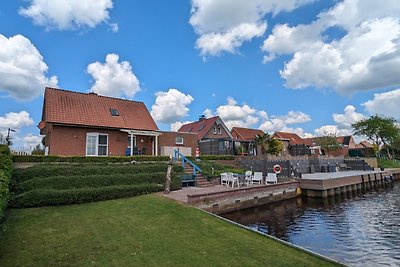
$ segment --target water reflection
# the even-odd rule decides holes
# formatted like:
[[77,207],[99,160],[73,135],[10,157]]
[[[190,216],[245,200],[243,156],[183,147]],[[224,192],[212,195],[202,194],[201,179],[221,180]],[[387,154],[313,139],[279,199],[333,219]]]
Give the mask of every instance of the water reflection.
[[388,188],[366,193],[341,195],[326,199],[299,198],[245,210],[222,214],[222,216],[252,228],[338,260],[346,264],[354,266],[400,266],[400,182]]

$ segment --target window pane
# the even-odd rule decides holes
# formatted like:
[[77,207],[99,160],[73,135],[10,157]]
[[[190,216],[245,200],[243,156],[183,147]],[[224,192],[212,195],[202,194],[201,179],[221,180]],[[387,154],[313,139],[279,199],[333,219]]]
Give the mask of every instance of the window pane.
[[107,145],[107,135],[99,135],[99,145]]
[[99,145],[98,150],[98,155],[101,156],[107,156],[107,146],[105,146]]
[[97,137],[92,135],[87,137],[87,155],[94,156],[92,155],[96,155],[96,147],[97,146],[96,141]]

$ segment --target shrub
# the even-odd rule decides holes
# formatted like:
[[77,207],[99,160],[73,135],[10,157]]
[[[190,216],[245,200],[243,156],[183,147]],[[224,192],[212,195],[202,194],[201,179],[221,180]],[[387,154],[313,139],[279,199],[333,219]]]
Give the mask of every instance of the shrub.
[[7,206],[9,195],[9,184],[12,172],[12,164],[9,147],[5,145],[0,145],[0,219],[1,219]]
[[128,175],[140,173],[147,173],[162,172],[166,173],[167,168],[167,164],[160,163],[152,164],[113,164],[102,165],[96,164],[81,164],[77,165],[65,164],[50,164],[41,164],[25,169],[15,169],[12,178],[12,184],[25,181],[31,179],[42,177],[59,176],[73,176],[78,175],[82,176],[87,175],[105,175],[128,174]]
[[55,156],[33,155],[13,155],[12,158],[13,162],[57,162],[80,163],[118,163],[135,161],[138,162],[152,161],[156,162],[165,161],[169,161],[169,156],[149,156],[145,155],[141,156],[121,156],[99,157],[95,157],[73,156]]
[[[203,155],[199,157],[199,159],[204,161],[211,160],[234,160],[235,158],[235,156],[233,155]],[[187,157],[191,160],[193,161],[197,158],[193,157]]]
[[136,185],[118,185],[95,188],[84,188],[64,190],[44,189],[33,190],[11,197],[10,206],[15,208],[32,207],[51,205],[55,206],[60,205],[75,204],[95,201],[115,199],[117,198],[130,197],[155,192],[162,190],[163,186],[159,184],[142,184]]

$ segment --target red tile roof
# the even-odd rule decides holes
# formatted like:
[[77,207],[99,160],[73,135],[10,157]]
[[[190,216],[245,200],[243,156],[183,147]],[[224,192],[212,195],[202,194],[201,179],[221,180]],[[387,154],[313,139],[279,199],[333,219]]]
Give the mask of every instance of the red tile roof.
[[[134,101],[96,95],[98,94],[76,92],[52,88],[47,87],[45,91],[42,121],[39,125],[43,126],[43,122],[99,127],[106,127],[124,129],[147,130],[153,131],[158,130],[158,128],[143,102]],[[118,110],[119,116],[112,116],[110,109],[114,109]]]
[[303,139],[295,133],[281,132],[275,132],[272,137],[275,138],[280,139],[284,139],[289,140],[289,144],[291,145],[295,145],[304,144],[304,139]]
[[264,135],[264,133],[262,130],[256,129],[245,128],[237,127],[233,127],[231,131],[232,135],[237,138],[236,139],[236,140],[251,141],[253,141],[257,135]]
[[217,121],[219,119],[221,119],[217,116],[209,118],[205,119],[202,119],[198,121],[182,125],[178,132],[185,132],[198,133],[198,140],[200,140],[204,138],[204,137],[214,125]]

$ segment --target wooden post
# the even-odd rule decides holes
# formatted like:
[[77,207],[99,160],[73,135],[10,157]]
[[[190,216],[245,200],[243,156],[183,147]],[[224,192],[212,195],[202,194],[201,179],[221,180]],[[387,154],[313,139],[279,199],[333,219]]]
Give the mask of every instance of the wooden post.
[[170,191],[171,179],[172,163],[173,165],[172,161],[172,157],[170,155],[170,161],[169,159],[168,165],[166,177],[166,181],[165,186],[164,194],[169,194]]

